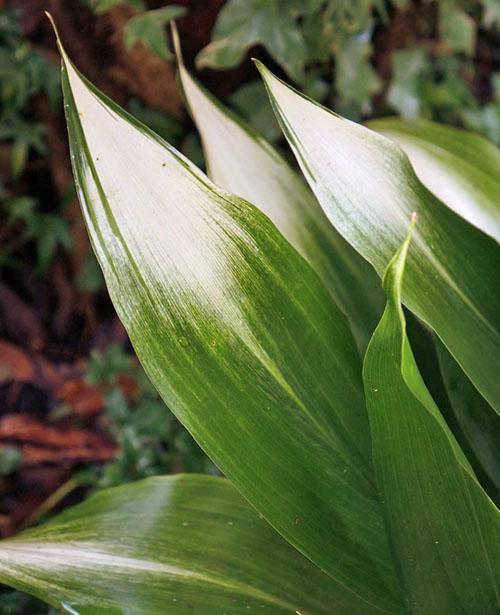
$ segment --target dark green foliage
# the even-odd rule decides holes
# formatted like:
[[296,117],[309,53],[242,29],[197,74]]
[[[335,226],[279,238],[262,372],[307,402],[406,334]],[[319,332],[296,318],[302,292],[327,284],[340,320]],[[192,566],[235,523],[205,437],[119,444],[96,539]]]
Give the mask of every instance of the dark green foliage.
[[23,38],[14,12],[7,9],[1,9],[0,17],[0,140],[13,142],[13,149],[11,161],[12,176],[15,180],[22,174],[30,148],[42,155],[47,152],[43,137],[45,130],[43,126],[29,119],[29,104],[38,92],[44,92],[52,106],[56,107],[60,102],[60,79],[58,69],[47,62],[43,56],[38,52]]
[[[230,0],[221,12],[212,35],[212,42],[198,54],[198,66],[225,69],[237,65],[255,44],[260,44],[306,94],[330,106],[343,115],[356,119],[372,114],[375,105],[376,115],[393,111],[405,117],[423,117],[448,123],[460,124],[483,133],[496,143],[500,142],[500,109],[497,74],[492,75],[490,84],[484,84],[476,62],[481,59],[476,50],[478,35],[484,38],[483,47],[489,39],[492,45],[498,44],[500,15],[497,2],[493,0],[472,3],[459,0],[446,0],[419,5],[408,0],[402,0],[386,3],[376,0],[290,2],[285,0],[270,3],[259,0]],[[411,42],[391,51],[391,74],[386,84],[373,64],[380,64],[377,57],[377,38],[397,27],[404,31]],[[262,105],[255,104],[249,119],[257,128],[262,128]],[[490,88],[489,102],[483,103],[476,98],[479,89]]]

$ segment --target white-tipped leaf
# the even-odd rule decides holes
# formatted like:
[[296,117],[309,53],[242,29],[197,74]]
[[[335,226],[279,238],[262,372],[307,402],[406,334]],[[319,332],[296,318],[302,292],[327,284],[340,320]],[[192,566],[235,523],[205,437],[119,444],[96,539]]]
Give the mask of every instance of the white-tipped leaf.
[[183,64],[177,33],[173,27],[173,35],[178,59],[180,80],[185,97],[201,136],[209,175],[216,184],[252,202],[271,219],[284,236],[310,264],[322,279],[338,305],[348,318],[360,348],[364,350],[383,309],[383,295],[378,278],[372,267],[355,251],[331,225],[312,193],[305,183],[292,169],[282,156],[260,135],[224,107],[192,77]]
[[498,363],[500,359],[500,285],[498,281],[500,266],[500,249],[497,242],[461,218],[442,203],[421,184],[403,151],[392,141],[366,128],[339,116],[297,92],[260,65],[275,112],[309,183],[328,217],[337,229],[374,267],[380,276],[405,235],[407,222],[413,211],[419,212],[419,224],[414,237],[414,249],[409,256],[403,298],[406,305],[433,328],[479,390],[496,410],[500,411],[500,379],[498,375]]
[[480,135],[421,119],[415,120],[406,120],[395,118],[369,121],[366,126],[396,141],[407,154],[417,175],[424,185],[445,204],[467,220],[498,241],[500,237],[500,150],[492,143]]
[[347,613],[401,612],[401,602],[371,474],[370,449],[358,354],[347,323],[313,270],[257,208],[217,187],[177,151],[125,113],[86,81],[64,56],[63,85],[74,172],[84,215],[112,300],[143,365],[163,398],[218,466],[260,512],[287,539],[334,578]]

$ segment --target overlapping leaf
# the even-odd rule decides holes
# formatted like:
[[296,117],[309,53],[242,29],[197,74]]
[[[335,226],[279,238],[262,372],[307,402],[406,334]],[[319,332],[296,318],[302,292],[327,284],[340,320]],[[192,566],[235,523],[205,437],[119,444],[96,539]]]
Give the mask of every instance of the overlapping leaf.
[[193,117],[201,134],[209,176],[216,184],[252,202],[271,219],[284,236],[310,264],[320,276],[338,305],[348,317],[359,346],[364,349],[380,317],[383,307],[383,298],[378,277],[371,266],[335,231],[307,186],[297,175],[279,153],[260,135],[247,126],[216,101],[189,73],[184,67],[175,29],[174,29],[181,84]]
[[332,301],[319,278],[262,213],[245,201],[217,188],[184,157],[112,103],[79,75],[64,55],[63,85],[74,172],[85,219],[115,307],[150,378],[168,404],[218,466],[278,531],[335,579],[347,613],[400,612],[401,604],[373,484],[369,454],[369,438],[358,355],[345,318]]
[[414,210],[419,212],[419,228],[415,231],[414,247],[408,261],[404,298],[405,304],[434,329],[477,387],[495,409],[500,410],[500,380],[498,376],[498,363],[500,356],[500,286],[497,281],[500,268],[500,251],[498,243],[468,223],[444,205],[423,186],[416,176],[406,156],[398,146],[384,137],[340,117],[293,90],[261,65],[260,69],[266,82],[274,109],[303,171],[325,212],[338,231],[370,262],[381,276],[405,232],[406,221]]
[[494,501],[500,504],[500,421],[494,411],[472,385],[460,368],[440,342],[436,339],[436,349],[438,362],[442,379],[449,402],[449,410],[445,417],[472,464],[479,478]]
[[207,614],[262,612],[271,614],[314,613],[349,612],[349,603],[340,601],[336,583],[289,545],[246,503],[227,480],[210,476],[180,475],[174,477],[154,478],[99,492],[80,505],[66,511],[49,523],[0,543],[0,581],[32,594],[66,612],[84,614],[134,613],[148,615],[171,613],[180,614],[197,612]]
[[407,154],[419,178],[426,187],[451,209],[495,239],[500,240],[500,149],[483,137],[474,133],[438,124],[425,120],[404,120],[391,118],[367,122],[369,127],[397,142]]
[[493,614],[499,611],[500,518],[494,505],[481,488],[468,463],[427,390],[416,365],[405,331],[405,320],[401,305],[402,279],[410,238],[409,235],[388,266],[383,280],[388,299],[387,307],[366,352],[363,372],[372,438],[375,473],[380,494],[386,513],[388,530],[405,591],[408,611],[416,614],[443,613]]

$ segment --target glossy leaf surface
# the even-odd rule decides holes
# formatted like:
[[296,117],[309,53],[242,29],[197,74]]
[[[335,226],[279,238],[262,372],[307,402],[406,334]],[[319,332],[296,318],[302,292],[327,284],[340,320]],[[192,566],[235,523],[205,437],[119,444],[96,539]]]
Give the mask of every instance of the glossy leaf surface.
[[317,275],[259,210],[245,201],[219,189],[183,156],[126,114],[80,76],[65,57],[63,85],[74,171],[83,212],[112,300],[145,369],[165,401],[222,471],[282,535],[337,580],[340,594],[350,593],[353,612],[399,611],[400,600],[372,479],[368,430],[359,359],[347,322],[332,300]]
[[260,65],[277,116],[306,177],[328,217],[340,233],[370,262],[381,276],[406,233],[406,224],[413,211],[419,212],[419,224],[414,237],[414,248],[409,257],[403,298],[406,305],[434,329],[475,385],[496,410],[500,410],[500,380],[498,376],[498,363],[500,356],[500,286],[497,281],[500,268],[500,250],[497,242],[468,223],[444,205],[422,185],[416,176],[405,153],[390,140],[364,127],[342,118],[295,91]]
[[449,402],[450,408],[449,415],[444,415],[448,422],[453,421],[457,438],[477,472],[480,479],[486,486],[493,500],[498,504],[500,503],[500,421],[494,411],[473,386],[442,344],[436,339],[436,349],[440,371]]
[[202,139],[209,176],[218,185],[252,202],[271,219],[284,236],[310,264],[321,278],[338,305],[348,318],[359,346],[363,351],[382,313],[384,301],[378,277],[371,266],[332,227],[312,193],[305,183],[292,169],[282,156],[261,136],[226,109],[191,76],[184,66],[176,34],[174,30],[182,89]]
[[389,264],[383,280],[388,299],[386,310],[367,349],[363,372],[372,438],[374,466],[381,501],[385,508],[388,530],[407,600],[407,611],[418,614],[443,613],[495,614],[499,606],[500,517],[494,505],[480,486],[471,468],[426,388],[418,370],[405,331],[405,320],[401,304],[401,291],[405,261],[410,240],[409,236]]
[[178,475],[173,477],[153,478],[99,492],[80,505],[66,511],[47,524],[0,543],[0,581],[10,584],[70,613],[89,614],[130,613],[150,615],[158,613],[257,613],[284,614],[296,612],[326,614],[333,608],[348,613],[348,603],[340,601],[336,584],[283,539],[248,505],[226,479],[199,475]]
[[474,133],[442,125],[426,120],[403,120],[394,118],[371,121],[367,123],[368,127],[390,138],[400,145],[407,154],[418,177],[427,188],[444,203],[467,220],[495,239],[500,240],[500,150],[492,143],[483,137]]

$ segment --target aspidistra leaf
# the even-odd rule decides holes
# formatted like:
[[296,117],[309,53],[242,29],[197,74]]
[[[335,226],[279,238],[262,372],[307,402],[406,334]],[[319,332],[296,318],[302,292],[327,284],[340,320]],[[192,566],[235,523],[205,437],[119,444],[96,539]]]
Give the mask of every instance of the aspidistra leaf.
[[66,612],[82,615],[129,613],[149,615],[171,613],[178,615],[196,612],[207,614],[262,612],[283,615],[296,612],[329,614],[333,608],[345,613],[350,606],[339,599],[336,583],[286,542],[248,505],[226,479],[197,475],[178,475],[173,477],[153,478],[98,492],[83,503],[66,511],[48,523],[0,543],[0,581],[29,593]]
[[443,384],[449,401],[449,409],[447,414],[440,408],[462,447],[472,464],[478,477],[495,503],[500,504],[500,422],[495,412],[474,387],[440,341],[435,339],[436,353]]
[[182,88],[190,110],[201,136],[209,176],[218,185],[250,201],[271,219],[284,236],[309,263],[322,279],[337,304],[347,316],[359,346],[364,350],[383,310],[383,298],[378,277],[371,266],[356,252],[330,224],[311,191],[280,154],[260,135],[224,107],[191,76],[183,64],[177,33],[174,27],[173,32]]
[[401,602],[372,479],[368,429],[358,354],[347,323],[313,270],[260,211],[249,203],[216,187],[211,181],[179,153],[101,94],[75,70],[62,50],[64,63],[62,79],[74,174],[88,230],[113,302],[145,370],[167,403],[217,465],[266,519],[288,540],[335,579],[347,612],[400,612]]
[[494,614],[499,608],[500,517],[497,510],[479,484],[471,468],[426,388],[418,370],[405,331],[405,319],[401,304],[403,275],[410,239],[410,234],[389,264],[384,277],[384,286],[387,296],[387,307],[366,352],[363,373],[372,439],[374,468],[381,501],[385,510],[388,530],[406,596],[407,611],[418,614],[443,613]]
[[500,268],[500,249],[497,242],[468,223],[438,200],[418,179],[406,155],[396,144],[383,136],[339,116],[297,92],[259,64],[277,117],[307,179],[332,224],[374,267],[381,277],[406,230],[406,222],[414,211],[419,212],[419,224],[414,237],[414,248],[409,256],[403,300],[412,311],[433,328],[482,394],[496,410],[500,412],[500,379],[498,375],[498,362],[500,358],[500,286],[497,281]]
[[400,145],[407,155],[418,177],[426,187],[446,205],[467,220],[495,239],[500,240],[500,150],[492,143],[478,134],[421,119],[415,120],[406,120],[395,118],[368,121],[368,127],[390,138]]

